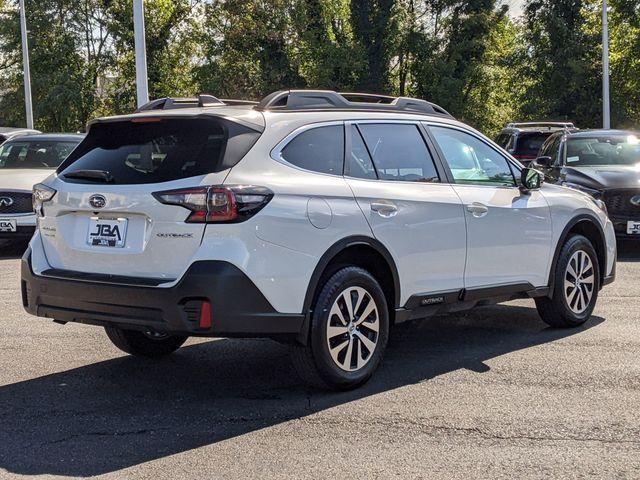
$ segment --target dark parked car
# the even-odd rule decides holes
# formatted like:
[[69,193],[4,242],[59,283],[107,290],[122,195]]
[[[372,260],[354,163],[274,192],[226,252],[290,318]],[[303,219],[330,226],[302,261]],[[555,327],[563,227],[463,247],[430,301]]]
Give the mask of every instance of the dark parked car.
[[25,135],[36,134],[41,133],[37,130],[28,129],[24,128],[0,127],[0,144],[14,137],[19,136]]
[[522,163],[526,165],[536,158],[539,150],[542,145],[549,136],[555,132],[566,130],[575,130],[573,123],[567,122],[525,122],[521,123],[509,123],[495,139],[496,143],[506,150]]
[[564,185],[583,191],[605,202],[609,216],[615,227],[616,235],[620,238],[629,238],[640,234],[640,133],[631,131],[615,130],[585,130],[577,132],[557,132],[550,136],[544,144],[533,166],[544,172],[547,181]]

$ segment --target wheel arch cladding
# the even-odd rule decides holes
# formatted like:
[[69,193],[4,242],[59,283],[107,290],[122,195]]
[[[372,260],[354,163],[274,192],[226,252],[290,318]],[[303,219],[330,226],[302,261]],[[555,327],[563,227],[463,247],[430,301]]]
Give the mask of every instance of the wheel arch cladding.
[[554,288],[555,278],[554,274],[562,247],[571,235],[579,234],[587,238],[592,244],[596,252],[599,266],[599,286],[601,289],[606,273],[607,264],[606,253],[606,244],[604,232],[598,220],[590,215],[584,214],[576,217],[569,222],[565,227],[556,246],[553,261],[549,275],[549,284],[551,294]]
[[306,343],[308,335],[311,308],[316,300],[321,285],[338,270],[347,266],[358,266],[370,272],[379,283],[385,295],[389,308],[390,321],[393,321],[395,309],[397,308],[400,297],[400,283],[396,265],[390,253],[383,244],[373,238],[362,236],[352,236],[341,240],[332,245],[320,259],[311,277],[305,298],[303,312],[306,316],[305,326],[302,330],[300,341]]

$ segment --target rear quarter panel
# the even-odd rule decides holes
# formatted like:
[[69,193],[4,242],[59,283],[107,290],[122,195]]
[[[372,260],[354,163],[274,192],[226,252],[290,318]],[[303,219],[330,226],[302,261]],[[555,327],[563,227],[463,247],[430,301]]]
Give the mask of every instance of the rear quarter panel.
[[[233,168],[224,184],[247,184],[267,187],[274,192],[274,197],[267,206],[243,226],[243,235],[254,235],[254,241],[262,251],[256,255],[246,251],[245,262],[240,266],[278,311],[289,313],[301,313],[311,276],[321,257],[333,244],[346,237],[356,235],[373,237],[371,230],[344,177],[307,171],[276,161],[270,157],[271,149],[297,127],[285,120],[268,125],[268,134],[264,134],[240,163]],[[213,236],[222,235],[222,228],[209,225],[205,233],[204,243],[213,241]]]

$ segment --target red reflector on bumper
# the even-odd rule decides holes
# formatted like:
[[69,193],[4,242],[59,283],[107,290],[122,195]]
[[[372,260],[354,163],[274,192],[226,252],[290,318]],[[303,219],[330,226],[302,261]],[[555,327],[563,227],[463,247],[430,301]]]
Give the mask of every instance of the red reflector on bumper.
[[212,312],[211,305],[209,301],[203,301],[201,308],[199,322],[199,328],[204,329],[210,329],[212,326]]

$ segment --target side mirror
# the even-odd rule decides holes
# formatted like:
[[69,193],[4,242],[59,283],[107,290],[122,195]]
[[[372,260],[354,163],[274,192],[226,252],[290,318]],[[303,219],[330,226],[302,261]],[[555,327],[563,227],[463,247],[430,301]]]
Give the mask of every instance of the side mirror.
[[526,167],[521,172],[521,190],[527,191],[539,189],[544,181],[544,175],[540,172],[532,168]]
[[549,156],[542,156],[535,159],[534,163],[538,166],[547,168],[551,166],[552,164],[552,158]]

